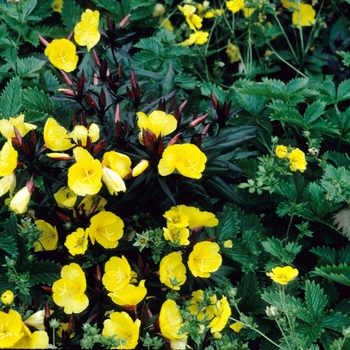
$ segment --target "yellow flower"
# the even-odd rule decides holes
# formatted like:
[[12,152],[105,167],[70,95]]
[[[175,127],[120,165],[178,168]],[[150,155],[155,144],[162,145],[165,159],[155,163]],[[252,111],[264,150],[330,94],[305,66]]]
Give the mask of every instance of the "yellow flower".
[[10,290],[6,290],[1,296],[1,300],[4,305],[9,305],[13,302],[14,298],[14,295],[12,291]]
[[14,126],[23,138],[28,132],[37,128],[37,126],[33,124],[25,123],[24,120],[25,115],[21,113],[18,117],[14,118],[9,117],[9,120],[3,119],[0,120],[0,132],[6,139],[15,137]]
[[39,230],[44,231],[42,235],[38,241],[34,243],[33,247],[35,252],[42,251],[51,251],[57,249],[58,239],[58,233],[56,227],[54,227],[48,223],[43,220],[37,220],[36,219],[35,224]]
[[292,15],[292,21],[294,25],[298,28],[305,26],[312,26],[315,22],[316,11],[314,10],[312,6],[308,4],[304,4],[300,3],[300,8],[295,10]]
[[18,152],[14,149],[12,145],[11,140],[7,140],[9,141],[5,142],[0,152],[0,176],[6,176],[11,175],[14,171],[16,169],[17,165]]
[[201,31],[197,31],[193,33],[191,33],[189,38],[181,43],[182,46],[189,46],[194,44],[201,45],[205,44],[207,42],[209,35],[209,33],[207,32]]
[[110,315],[110,319],[104,321],[103,325],[102,336],[107,337],[112,337],[115,341],[120,340],[120,343],[118,345],[118,349],[133,349],[137,347],[139,336],[140,326],[141,322],[137,318],[134,322],[131,317],[125,312],[114,312]]
[[215,305],[214,317],[211,321],[209,325],[210,328],[212,333],[219,332],[225,327],[229,317],[231,314],[231,309],[228,302],[226,297],[224,295],[221,300],[217,301]]
[[159,20],[160,26],[164,27],[166,29],[172,33],[174,30],[174,29],[171,22],[168,18],[164,18],[162,16]]
[[126,285],[124,288],[115,290],[113,292],[109,293],[108,294],[108,295],[116,305],[123,306],[134,306],[141,302],[145,297],[147,294],[147,290],[145,286],[145,280],[141,280],[138,286],[131,284]]
[[82,125],[76,125],[71,133],[67,135],[67,137],[74,140],[76,144],[78,144],[78,140],[80,140],[83,147],[85,147],[87,142],[87,140],[88,136],[91,140],[91,142],[96,142],[99,138],[99,130],[100,132],[98,125],[94,123],[92,123],[89,128],[89,129]]
[[178,6],[179,10],[183,13],[189,26],[192,30],[200,29],[202,26],[202,20],[199,16],[195,14],[196,9],[195,6],[189,5],[187,4],[183,6]]
[[177,252],[173,252],[163,257],[160,263],[159,268],[159,275],[160,281],[170,288],[174,290],[180,290],[180,286],[186,282],[186,267],[182,262],[182,258],[181,253]]
[[158,169],[161,176],[166,176],[172,173],[176,170],[182,175],[187,177],[192,178],[198,179],[202,177],[202,173],[205,168],[205,164],[207,159],[204,153],[196,146],[192,144],[176,144],[167,147],[163,153],[162,158],[158,165]]
[[176,129],[177,125],[177,121],[175,117],[160,110],[156,110],[151,113],[148,117],[145,113],[141,112],[137,112],[138,119],[137,124],[140,129],[143,130],[149,129],[158,137],[159,135],[164,136],[168,135]]
[[216,295],[213,295],[209,297],[209,305],[205,306],[205,308],[202,307],[203,301],[204,301],[203,294],[203,290],[199,290],[192,292],[192,296],[190,304],[188,307],[188,309],[192,315],[197,315],[197,319],[202,322],[205,318],[208,322],[209,321],[215,316],[217,299]]
[[240,322],[236,322],[232,324],[229,327],[233,330],[235,331],[233,332],[239,333],[242,328],[243,328],[244,324]]
[[76,54],[76,47],[72,42],[67,39],[63,38],[64,39],[54,39],[46,48],[44,52],[53,66],[66,72],[70,72],[76,69],[78,61],[78,57]]
[[81,16],[81,22],[78,22],[74,29],[74,38],[77,43],[81,46],[87,46],[88,51],[98,43],[100,39],[100,34],[98,30],[100,13],[97,10],[93,11],[87,8]]
[[228,248],[229,249],[233,247],[233,243],[232,240],[227,240],[223,242],[223,244],[224,248]]
[[14,195],[14,196],[11,200],[9,205],[10,209],[11,210],[18,214],[22,214],[26,212],[27,210],[28,205],[30,201],[32,192],[28,189],[27,185],[23,187]]
[[167,219],[167,227],[172,230],[188,227],[190,218],[189,217],[185,212],[180,210],[180,206],[175,206],[177,207],[172,206],[171,209],[166,212],[165,212],[163,216]]
[[251,16],[255,11],[255,9],[253,8],[247,8],[245,7],[242,9],[245,17],[247,18]]
[[45,124],[43,134],[46,147],[54,151],[64,151],[70,149],[75,146],[68,138],[67,130],[62,126],[59,125],[56,120],[52,118],[48,118]]
[[162,16],[165,12],[165,9],[163,4],[159,3],[157,3],[154,8],[153,17],[158,17]]
[[[26,326],[34,327],[35,328],[42,331],[45,331],[44,318],[45,320],[45,310],[40,310],[30,315],[24,322]],[[50,310],[50,314],[54,311]]]
[[101,162],[102,166],[105,166],[111,169],[115,172],[122,178],[126,177],[130,172],[131,168],[131,161],[129,157],[121,153],[119,153],[114,151],[104,152],[102,163]]
[[101,177],[102,179],[102,166],[98,159],[94,159],[88,151],[80,147],[76,147],[73,151],[76,161],[76,163],[69,168],[68,173],[68,185],[76,194],[80,196],[91,195],[98,193],[102,186]]
[[271,272],[266,273],[266,275],[272,279],[274,281],[279,284],[285,285],[287,284],[298,276],[298,270],[290,266],[287,266],[283,267],[279,267],[273,268]]
[[59,306],[64,307],[64,313],[69,314],[75,313],[76,314],[80,313],[86,309],[89,304],[89,300],[85,293],[87,285],[85,275],[83,271],[79,265],[75,263],[70,263],[72,264],[67,265],[62,268],[61,275],[62,278],[54,282],[52,287],[53,293],[53,301]]
[[26,325],[22,323],[22,330],[24,334],[20,339],[20,340],[13,345],[13,348],[18,349],[48,349],[49,339],[48,335],[46,331],[35,331],[32,333]]
[[82,228],[77,228],[77,230],[68,235],[64,244],[68,249],[71,255],[84,254],[87,249],[88,245],[88,235],[87,231]]
[[12,309],[7,313],[0,311],[0,348],[9,348],[13,346],[24,334],[22,331],[22,320],[20,314],[16,311]]
[[197,208],[192,206],[180,205],[176,206],[178,207],[172,207],[171,209],[173,210],[178,209],[180,213],[185,214],[189,219],[188,225],[190,229],[192,229],[200,226],[211,227],[217,226],[219,222],[218,221],[214,214],[206,211],[201,211]]
[[228,56],[230,60],[230,63],[239,62],[240,60],[240,55],[239,48],[235,45],[233,44],[229,41],[227,46],[226,53]]
[[90,222],[90,226],[87,230],[92,243],[95,244],[95,240],[106,249],[112,248],[116,248],[118,246],[119,240],[123,235],[123,231],[124,225],[123,221],[116,215],[112,212],[104,211],[105,212],[100,212],[91,218]]
[[135,282],[137,275],[134,271],[132,271],[129,263],[123,255],[121,258],[117,257],[112,257],[106,262],[105,267],[105,272],[102,278],[102,282],[107,290],[113,292],[113,291],[125,288],[129,283]]
[[188,266],[190,270],[195,277],[199,277],[206,278],[210,277],[211,272],[214,272],[218,270],[222,263],[222,258],[219,252],[220,248],[218,244],[214,242],[204,241],[205,242],[196,243],[192,251],[189,256],[188,262]]
[[120,192],[124,192],[126,191],[126,187],[124,182],[122,178],[120,177],[118,173],[117,173],[111,169],[105,166],[102,166],[102,180],[105,184],[106,185],[108,190],[111,195],[117,195],[119,191]]
[[12,197],[13,192],[16,186],[16,177],[14,173],[12,173],[10,174],[5,176],[0,179],[0,197],[2,196],[8,192],[10,192],[10,197]]
[[226,1],[226,6],[232,13],[236,13],[244,8],[245,4],[244,5],[244,0],[233,0],[231,1]]
[[58,206],[58,207],[63,208],[71,209],[73,208],[75,204],[77,199],[77,195],[68,187],[61,187],[55,194],[54,192],[54,197]]
[[162,305],[159,316],[159,324],[162,335],[172,341],[178,341],[176,340],[186,339],[187,337],[186,333],[180,333],[180,328],[183,324],[183,320],[180,313],[180,310],[175,301],[170,299],[165,301]]
[[288,151],[286,146],[282,145],[278,145],[276,148],[275,153],[278,158],[285,158],[287,155]]
[[136,177],[143,173],[149,166],[149,161],[147,160],[142,159],[132,170],[132,176],[135,177]]
[[181,245],[186,245],[190,244],[189,240],[188,240],[190,232],[189,229],[185,228],[175,228],[171,229],[167,228],[163,228],[163,230],[164,238],[169,241],[173,242],[177,241]]
[[305,172],[307,163],[305,159],[305,154],[300,149],[296,148],[297,149],[292,150],[289,155],[290,165],[290,169],[295,172],[295,171],[299,170],[301,172]]
[[[79,207],[83,209],[86,216],[90,215],[92,207],[95,207],[94,212],[99,212],[104,211],[104,208],[107,203],[106,199],[98,195],[86,195],[82,201],[80,202]],[[97,207],[96,205],[97,202]]]
[[282,6],[286,8],[290,8],[297,9],[298,6],[296,2],[292,2],[288,0],[281,0],[282,4]]
[[61,13],[62,11],[63,4],[63,0],[55,0],[54,2],[53,0],[52,7],[53,11]]

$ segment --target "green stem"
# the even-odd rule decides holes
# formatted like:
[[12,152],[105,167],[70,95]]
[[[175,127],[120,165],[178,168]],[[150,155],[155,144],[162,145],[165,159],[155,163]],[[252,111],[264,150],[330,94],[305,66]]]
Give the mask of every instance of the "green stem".
[[[279,290],[280,298],[282,306],[282,310],[285,315],[287,319],[290,330],[290,334],[292,339],[294,343],[296,338],[295,334],[294,323],[291,321],[290,316],[288,310],[286,306],[285,299],[285,292],[284,285],[279,285]],[[287,338],[284,335],[285,340],[288,342]]]
[[287,229],[285,240],[286,242],[288,239],[288,238],[292,222],[294,217],[294,213],[291,214],[293,215],[291,215]]

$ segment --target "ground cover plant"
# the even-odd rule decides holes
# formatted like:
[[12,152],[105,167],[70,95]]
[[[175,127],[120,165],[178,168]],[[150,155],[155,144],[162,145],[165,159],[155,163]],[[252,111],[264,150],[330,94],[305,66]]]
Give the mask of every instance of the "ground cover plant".
[[158,2],[152,0],[86,1],[0,0],[0,296],[0,348],[237,349],[350,349],[350,244],[350,159],[348,153],[350,138],[350,1],[255,0]]

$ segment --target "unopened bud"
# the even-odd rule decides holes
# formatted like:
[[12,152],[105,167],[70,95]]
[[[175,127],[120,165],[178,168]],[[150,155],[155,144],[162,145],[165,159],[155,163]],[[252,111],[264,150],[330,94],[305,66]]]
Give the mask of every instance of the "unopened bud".
[[131,14],[129,14],[125,17],[124,17],[122,21],[120,22],[119,27],[120,28],[124,27],[128,22],[131,16]]

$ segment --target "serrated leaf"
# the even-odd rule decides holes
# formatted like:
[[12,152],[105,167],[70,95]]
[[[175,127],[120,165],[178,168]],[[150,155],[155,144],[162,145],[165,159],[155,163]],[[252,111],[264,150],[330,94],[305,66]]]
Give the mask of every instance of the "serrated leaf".
[[327,298],[324,294],[322,289],[313,281],[307,280],[305,284],[305,298],[307,306],[310,312],[313,317],[315,323],[318,321],[323,312],[325,307],[327,304]]
[[239,225],[240,221],[237,217],[237,215],[236,211],[234,211],[232,207],[229,207],[225,206],[223,210],[223,218],[219,220],[219,224],[217,228],[218,236],[218,240],[223,241],[234,238],[237,234],[239,231]]
[[310,252],[317,256],[320,259],[322,259],[322,263],[327,264],[335,264],[337,261],[337,251],[333,248],[328,247],[324,246],[325,247],[315,247],[310,250]]
[[339,312],[335,312],[331,310],[327,312],[327,314],[322,317],[320,321],[320,325],[325,328],[331,329],[337,331],[343,331],[341,330],[350,326],[350,318],[346,316],[346,315]]
[[73,31],[76,24],[80,21],[81,15],[83,12],[82,8],[73,0],[69,0],[71,1],[64,1],[62,7],[61,18],[64,25],[68,31]]
[[329,279],[333,281],[344,285],[350,287],[350,266],[346,264],[341,264],[337,265],[329,265],[315,268],[314,274]]
[[347,207],[342,209],[335,214],[333,218],[333,223],[342,234],[350,240],[350,208],[348,207]]
[[338,87],[337,96],[338,101],[344,100],[346,99],[350,99],[350,79],[348,79],[341,82]]
[[142,49],[149,51],[155,55],[156,57],[157,55],[161,56],[163,55],[164,49],[162,43],[160,42],[156,39],[152,37],[150,38],[142,38],[139,42],[134,45],[134,47]]
[[30,285],[45,284],[50,285],[54,282],[60,278],[60,272],[59,263],[55,263],[51,261],[47,260],[35,260],[31,265],[29,270],[30,274]]
[[39,90],[36,86],[33,88],[28,88],[23,90],[22,93],[22,103],[25,108],[29,110],[37,110],[41,112],[45,112],[49,114],[54,115],[56,114],[55,108],[52,102],[49,98],[49,95],[44,92],[45,91]]
[[264,97],[238,93],[237,96],[237,100],[240,106],[244,108],[247,111],[253,116],[257,118],[266,107],[265,104],[266,106],[267,99]]
[[8,83],[3,91],[1,95],[0,108],[0,112],[3,118],[7,119],[11,117],[15,117],[18,113],[20,109],[21,105],[21,81],[19,77],[13,77]]
[[36,72],[41,69],[46,62],[47,61],[36,59],[38,58],[32,57],[22,59],[18,59],[17,64],[17,71],[18,75],[23,76],[29,76],[33,73]]
[[308,106],[304,114],[304,120],[306,124],[311,124],[323,114],[325,109],[326,103],[318,101],[315,101],[315,102]]
[[281,255],[283,250],[283,246],[281,240],[278,239],[274,237],[270,237],[272,238],[267,238],[266,241],[263,241],[262,244],[263,247],[266,252],[279,259],[281,259]]
[[290,80],[286,86],[285,89],[286,92],[293,93],[298,91],[306,87],[309,82],[309,79],[307,78],[295,78],[291,80]]
[[270,305],[275,306],[279,309],[282,310],[286,309],[289,310],[298,309],[302,307],[301,305],[301,301],[290,295],[285,295],[285,299],[281,301],[281,298],[280,293],[276,292],[271,292],[265,291],[262,295],[261,293],[261,298]]
[[330,212],[334,211],[335,208],[333,203],[329,201],[326,200],[325,195],[322,189],[318,184],[314,183],[310,183],[308,187],[307,186],[307,191],[305,195],[305,200],[309,200],[310,206],[313,211],[319,218],[323,218],[324,216]]
[[18,251],[18,247],[16,237],[17,239],[17,220],[15,215],[11,215],[9,219],[4,220],[2,223],[2,229],[0,232],[0,250],[1,250],[10,256],[18,256],[19,252]]

